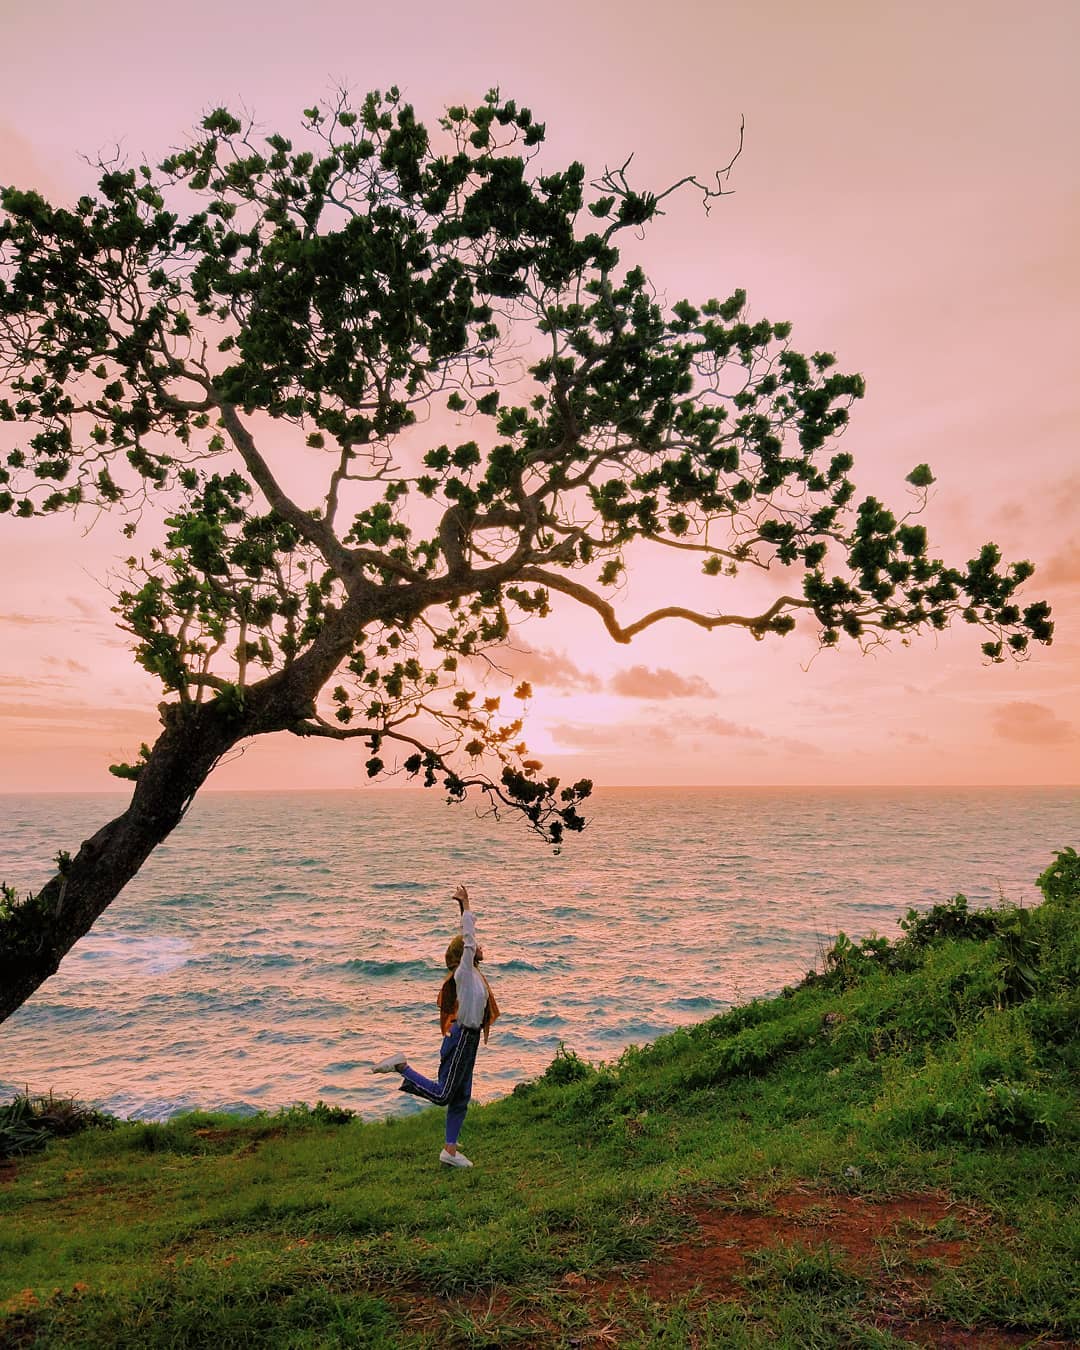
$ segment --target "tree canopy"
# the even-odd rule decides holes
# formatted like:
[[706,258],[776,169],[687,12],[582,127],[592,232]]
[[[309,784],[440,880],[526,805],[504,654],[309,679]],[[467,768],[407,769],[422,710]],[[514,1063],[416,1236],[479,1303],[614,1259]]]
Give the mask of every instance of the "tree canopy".
[[[580,827],[588,780],[564,786],[527,753],[520,713],[465,687],[462,662],[506,642],[518,621],[546,617],[555,594],[590,609],[616,643],[665,620],[783,635],[803,616],[825,647],[943,629],[956,617],[978,627],[987,659],[1020,656],[1053,633],[1047,605],[1016,600],[1031,563],[1005,564],[992,543],[962,567],[933,558],[919,514],[933,477],[925,464],[908,474],[909,509],[899,515],[871,496],[856,504],[852,456],[837,446],[864,381],[839,370],[832,354],[797,352],[787,323],[750,318],[745,294],[667,305],[619,250],[658,219],[673,192],[699,192],[706,208],[725,191],[723,172],[650,191],[632,184],[629,162],[591,177],[580,162],[556,169],[543,161],[544,124],[494,90],[477,107],[453,107],[429,129],[394,89],[307,108],[296,135],[268,134],[222,107],[205,116],[190,141],[159,164],[101,163],[97,192],[60,207],[12,186],[0,194],[0,414],[13,433],[0,474],[0,511],[15,519],[62,511],[109,512],[120,522],[130,551],[114,608],[141,665],[161,682],[161,737],[117,773],[136,780],[131,806],[78,850],[37,895],[0,907],[9,956],[0,959],[0,1017],[27,998],[177,822],[211,769],[236,742],[271,731],[362,742],[369,776],[397,767],[460,798],[473,787],[523,816],[553,843]],[[619,614],[617,589],[631,549],[676,550],[716,582],[717,608],[700,612],[676,602],[632,620]],[[726,582],[745,567],[777,574],[776,596],[758,613],[736,613],[725,604]],[[468,425],[468,440],[442,434],[450,413]]]

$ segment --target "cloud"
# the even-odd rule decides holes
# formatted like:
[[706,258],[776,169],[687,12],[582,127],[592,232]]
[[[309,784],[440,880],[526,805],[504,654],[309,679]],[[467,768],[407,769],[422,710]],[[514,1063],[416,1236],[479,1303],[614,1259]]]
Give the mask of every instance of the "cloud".
[[72,594],[67,596],[68,603],[87,619],[96,619],[102,617],[100,606],[95,605],[78,595]]
[[[992,513],[991,523],[997,525],[1037,526],[1044,533],[1048,521],[1054,524],[1071,524],[1075,517],[1075,504],[1080,492],[1080,472],[1071,472],[1063,476],[1047,480],[1041,484],[1038,491],[1030,493],[1028,499],[1012,498],[1001,505]],[[1046,412],[1038,428],[1048,438],[1058,431],[1072,436],[1073,408]]]
[[90,623],[89,619],[67,615],[63,616],[57,615],[29,614],[18,612],[0,613],[0,624],[4,623],[21,627],[82,624]]
[[43,664],[69,672],[79,674],[90,674],[90,667],[72,658],[63,658],[52,656],[43,657]]
[[6,613],[0,615],[0,622],[16,626],[27,627],[60,623],[64,621],[57,618],[40,615],[31,615],[20,613]]
[[550,688],[568,691],[600,692],[603,685],[597,676],[581,669],[564,653],[548,649],[534,649],[527,647],[501,649],[494,659],[495,666],[514,678]]
[[698,676],[685,677],[672,670],[660,667],[654,671],[643,665],[635,665],[614,675],[610,682],[611,691],[623,697],[650,699],[710,697],[716,693],[707,682]]
[[751,742],[766,743],[785,753],[801,755],[818,755],[822,753],[821,748],[815,744],[793,737],[772,735],[754,727],[738,724],[717,715],[708,715],[686,720],[687,728],[707,736],[742,739]]
[[1045,565],[1038,567],[1036,575],[1036,582],[1048,587],[1073,586],[1080,582],[1080,537],[1070,541],[1061,552],[1054,555]]
[[931,741],[931,737],[927,734],[908,730],[909,731],[892,731],[888,734],[890,738],[906,744],[917,745],[926,744]]
[[644,741],[657,745],[670,745],[674,739],[670,729],[665,723],[634,723],[601,725],[574,723],[562,723],[551,726],[548,733],[556,743],[573,746],[584,749],[608,749],[632,747]]
[[756,728],[740,725],[716,715],[708,715],[694,719],[692,725],[695,730],[703,734],[724,737],[732,737],[753,740],[764,740],[769,739],[764,732]]
[[703,750],[712,738],[736,739],[750,743],[759,754],[773,750],[798,755],[817,755],[822,753],[819,747],[811,743],[787,736],[773,736],[757,728],[738,724],[715,715],[680,717],[659,721],[637,721],[602,725],[583,723],[560,723],[549,728],[549,734],[555,742],[583,749],[599,750],[635,747],[645,743],[667,747],[678,745],[696,750]]
[[84,728],[102,732],[146,735],[147,729],[152,729],[158,718],[153,707],[143,709],[95,707],[87,704],[54,701],[48,702],[27,702],[0,700],[0,722],[8,721],[14,724],[34,724],[34,734],[62,733],[65,729]]
[[1017,701],[998,705],[991,713],[992,728],[995,734],[1004,739],[1024,744],[1046,746],[1059,745],[1076,739],[1077,733],[1072,724],[1060,718],[1049,708],[1041,704],[1025,701]]

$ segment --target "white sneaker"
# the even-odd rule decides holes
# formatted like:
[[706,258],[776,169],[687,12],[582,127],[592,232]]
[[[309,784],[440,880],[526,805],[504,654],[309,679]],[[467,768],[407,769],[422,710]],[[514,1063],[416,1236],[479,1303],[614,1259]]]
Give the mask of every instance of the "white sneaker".
[[371,1069],[371,1073],[381,1073],[400,1072],[407,1066],[407,1060],[404,1054],[396,1053],[386,1057]]
[[440,1163],[451,1166],[469,1168],[473,1166],[472,1162],[460,1152],[450,1154],[445,1148],[441,1151],[439,1159]]

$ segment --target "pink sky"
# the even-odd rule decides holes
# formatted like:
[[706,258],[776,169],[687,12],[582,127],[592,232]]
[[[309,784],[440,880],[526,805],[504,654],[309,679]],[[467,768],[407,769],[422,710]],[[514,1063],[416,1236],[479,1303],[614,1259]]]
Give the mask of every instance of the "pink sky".
[[[744,114],[747,144],[732,181],[736,192],[704,215],[691,193],[657,224],[641,253],[658,288],[672,301],[747,289],[754,315],[793,320],[796,346],[831,350],[869,382],[846,438],[860,488],[903,506],[905,473],[928,460],[938,479],[926,518],[937,555],[966,561],[986,538],[1040,566],[1026,595],[1052,601],[1059,636],[1022,666],[985,667],[974,628],[864,658],[852,649],[817,657],[810,635],[763,641],[666,624],[616,648],[592,614],[560,609],[520,637],[532,650],[505,663],[536,686],[527,734],[549,769],[610,784],[1075,784],[1080,776],[1080,493],[1077,313],[1080,309],[1080,117],[1073,92],[1080,9],[1072,0],[1035,6],[786,0],[776,3],[573,3],[384,7],[313,0],[304,5],[193,0],[165,27],[144,0],[41,0],[4,8],[0,90],[0,179],[66,199],[89,185],[82,160],[118,144],[133,158],[159,159],[209,106],[247,107],[270,129],[292,130],[302,108],[343,82],[357,92],[397,83],[426,120],[496,84],[547,122],[550,162],[581,158],[593,174],[633,153],[640,183],[654,186],[728,161]],[[0,521],[0,780],[5,791],[122,788],[105,770],[155,735],[157,687],[136,668],[108,614],[107,569],[126,550],[109,520]],[[362,749],[277,739],[256,744],[216,771],[210,787],[343,787],[363,783]],[[674,594],[741,610],[738,593],[720,598],[675,560],[631,573],[619,607],[631,619]]]

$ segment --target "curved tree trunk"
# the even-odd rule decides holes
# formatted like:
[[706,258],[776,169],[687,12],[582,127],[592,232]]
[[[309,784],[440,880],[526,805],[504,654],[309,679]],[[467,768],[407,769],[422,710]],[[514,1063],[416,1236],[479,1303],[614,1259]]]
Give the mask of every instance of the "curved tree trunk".
[[128,809],[83,843],[77,854],[23,907],[26,912],[13,941],[7,939],[0,953],[0,1018],[2,1022],[57,970],[62,959],[136,873],[154,848],[177,826],[195,794],[224,753],[251,732],[245,719],[224,713],[216,703],[198,706],[164,705],[162,710],[165,726],[139,776]]
[[236,743],[256,735],[290,729],[314,713],[316,696],[345,655],[369,615],[365,611],[369,589],[358,584],[344,607],[326,611],[323,628],[308,650],[286,668],[243,690],[238,701],[219,697],[205,704],[169,703],[159,705],[164,728],[142,768],[128,809],[93,835],[35,896],[23,903],[0,928],[0,1023],[19,1007],[57,970],[64,956],[91,927],[154,850],[179,823],[195,795],[217,763]]

